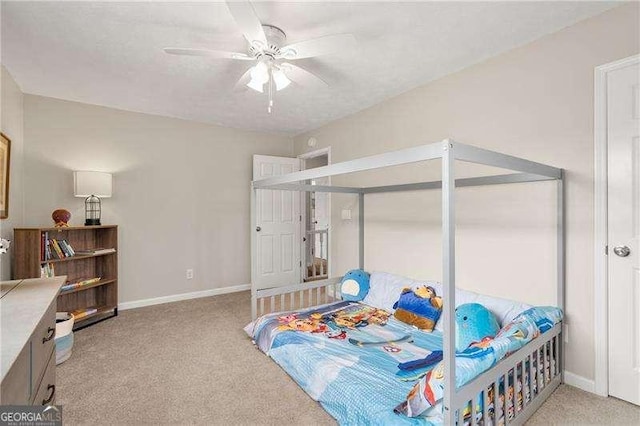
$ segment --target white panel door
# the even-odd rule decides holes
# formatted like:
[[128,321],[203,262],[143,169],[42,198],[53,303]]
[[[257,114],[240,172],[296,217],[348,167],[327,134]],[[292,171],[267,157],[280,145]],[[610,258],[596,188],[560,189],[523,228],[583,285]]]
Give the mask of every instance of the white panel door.
[[[328,200],[329,200],[330,193],[326,192],[314,192],[315,203],[315,207],[313,212],[314,216],[312,219],[312,224],[314,224],[316,230],[324,229],[328,229],[330,217],[329,204]],[[313,182],[316,185],[330,185],[329,178],[327,177],[314,179]]]
[[[269,288],[300,283],[301,218],[300,213],[300,196],[298,191],[288,191],[259,189],[256,194],[256,228],[251,231],[256,233],[256,255],[254,260],[256,264],[256,276],[253,285],[257,288]],[[253,160],[253,180],[300,171],[300,159],[294,158],[254,155]]]
[[609,395],[640,405],[640,181],[640,70],[638,64],[608,72],[607,83],[608,198],[609,292]]

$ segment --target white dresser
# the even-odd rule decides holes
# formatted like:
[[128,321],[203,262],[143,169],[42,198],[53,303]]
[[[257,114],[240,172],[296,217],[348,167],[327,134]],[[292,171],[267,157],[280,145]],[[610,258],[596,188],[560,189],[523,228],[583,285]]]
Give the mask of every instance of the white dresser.
[[67,278],[62,276],[53,278],[14,280],[0,283],[0,372],[1,378],[0,405],[46,405],[55,403],[55,346],[54,342],[56,303],[58,293]]

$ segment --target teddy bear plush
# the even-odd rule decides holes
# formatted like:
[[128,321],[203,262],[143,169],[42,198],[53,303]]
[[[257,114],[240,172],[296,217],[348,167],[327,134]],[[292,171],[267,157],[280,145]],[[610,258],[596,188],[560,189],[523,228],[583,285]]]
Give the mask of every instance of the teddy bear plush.
[[441,314],[443,304],[442,298],[436,295],[436,290],[429,286],[422,286],[415,290],[408,288],[404,288],[399,299],[393,306],[395,310],[394,315],[397,319],[408,324],[429,332],[433,330]]

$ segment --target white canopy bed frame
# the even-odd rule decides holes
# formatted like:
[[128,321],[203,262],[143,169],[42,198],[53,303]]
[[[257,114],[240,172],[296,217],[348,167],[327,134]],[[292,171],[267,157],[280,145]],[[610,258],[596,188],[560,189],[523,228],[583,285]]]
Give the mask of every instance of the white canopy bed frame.
[[[263,189],[348,193],[359,194],[359,268],[364,269],[364,201],[367,194],[389,192],[442,189],[442,241],[443,293],[444,305],[442,318],[443,324],[444,393],[443,408],[444,421],[447,425],[456,423],[454,416],[458,413],[457,425],[463,425],[463,409],[482,392],[484,400],[483,419],[487,419],[486,389],[493,387],[495,414],[502,403],[505,424],[523,424],[563,381],[564,359],[561,322],[462,387],[455,388],[455,233],[455,188],[460,187],[556,180],[557,184],[557,260],[556,303],[564,312],[565,272],[564,193],[563,182],[564,174],[562,169],[445,139],[444,141],[333,164],[326,166],[253,181],[251,193],[251,230],[256,229],[256,191]],[[353,187],[308,185],[307,180],[412,163],[441,158],[442,168],[442,181],[436,181],[372,187]],[[284,310],[288,298],[290,310],[316,305],[340,298],[339,291],[341,276],[320,281],[259,290],[252,284],[252,318],[271,312]],[[454,167],[456,160],[513,170],[519,173],[454,179]],[[527,367],[530,399],[518,408],[515,391],[519,367],[524,395],[524,374]],[[513,419],[507,415],[507,385],[510,374],[513,374]],[[256,282],[256,236],[252,231],[252,283]],[[499,382],[504,379],[505,401],[499,401]],[[532,375],[533,361],[544,373]],[[471,415],[471,425],[477,425],[476,415]],[[532,390],[534,377],[537,381],[537,393]],[[265,310],[265,300],[270,301],[269,306]]]

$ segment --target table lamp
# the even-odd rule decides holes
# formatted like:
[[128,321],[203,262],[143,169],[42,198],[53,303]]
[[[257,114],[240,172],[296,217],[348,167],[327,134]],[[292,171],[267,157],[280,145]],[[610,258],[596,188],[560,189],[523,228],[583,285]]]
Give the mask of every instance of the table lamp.
[[101,202],[100,197],[107,198],[112,196],[112,177],[111,173],[92,171],[74,171],[74,197],[85,197],[85,226],[92,226],[101,225]]

